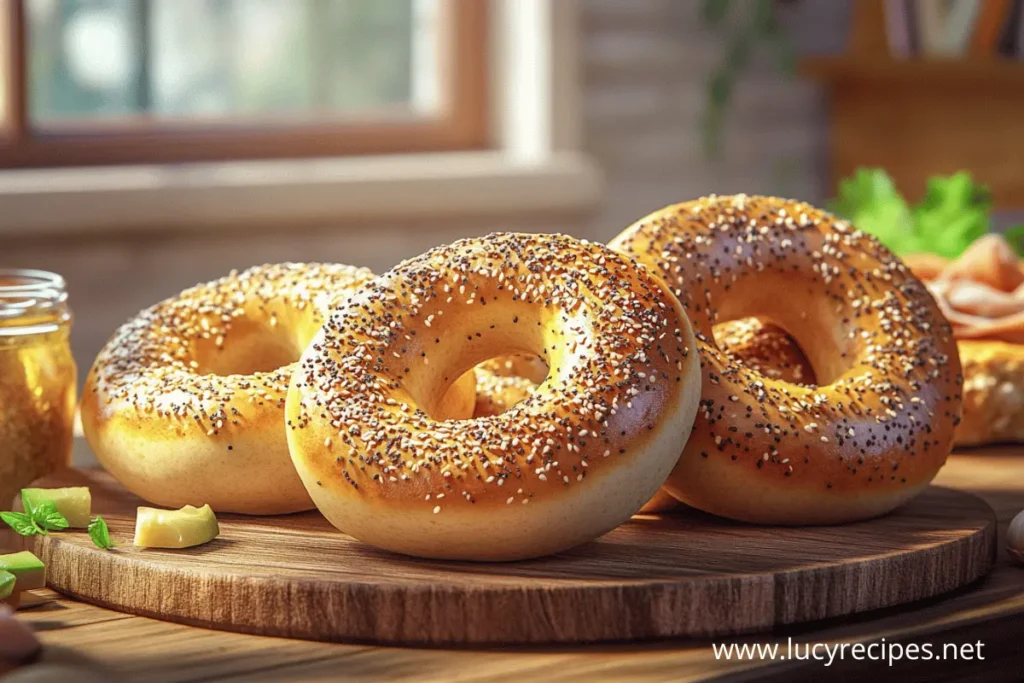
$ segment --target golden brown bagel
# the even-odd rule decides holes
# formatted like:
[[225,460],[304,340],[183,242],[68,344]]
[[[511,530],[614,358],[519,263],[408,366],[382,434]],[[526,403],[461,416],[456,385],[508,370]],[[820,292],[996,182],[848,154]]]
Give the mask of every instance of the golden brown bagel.
[[[920,281],[874,239],[808,204],[774,198],[738,196],[705,198],[668,207],[639,221],[614,240],[611,246],[633,256],[669,281],[694,324],[700,349],[703,380],[701,407],[691,437],[665,487],[679,500],[712,513],[756,523],[821,524],[858,520],[888,512],[925,488],[946,460],[960,412],[960,367],[950,327]],[[718,321],[764,314],[792,333],[810,361],[820,386],[805,386],[768,377],[736,362],[716,345],[711,327]]]
[[[714,338],[721,349],[729,355],[755,371],[772,378],[804,384],[814,384],[813,370],[797,343],[784,330],[771,322],[757,317],[752,317],[715,324],[713,330]],[[657,514],[677,509],[681,504],[663,487],[640,510],[639,514]],[[481,396],[478,389],[478,403]]]
[[[604,246],[557,235],[496,234],[483,238],[462,240],[405,262],[361,289],[333,314],[302,358],[291,385],[286,406],[289,446],[297,469],[318,508],[336,527],[360,540],[385,549],[425,557],[476,560],[513,560],[553,553],[593,539],[627,520],[653,495],[675,463],[693,420],[699,393],[699,370],[689,323],[663,281]],[[439,422],[428,416],[452,380],[481,361],[513,352],[541,356],[552,370],[530,398],[495,417]]]
[[[770,377],[805,384],[814,384],[813,369],[796,343],[786,332],[773,323],[757,318],[747,318],[717,324],[714,329],[714,337],[725,351],[751,368]],[[519,354],[485,361],[476,368],[477,385],[475,417],[493,416],[501,413],[529,396],[546,375],[548,369],[538,357]],[[680,503],[665,490],[661,489],[641,508],[638,514],[656,514],[670,511],[679,507]]]
[[[1024,441],[1024,345],[995,340],[960,339],[957,343],[964,381],[961,420],[955,432],[954,442],[958,447]],[[722,349],[748,366],[770,377],[811,385],[815,383],[813,372],[793,338],[775,324],[755,318],[717,324],[714,329],[714,337]],[[913,272],[923,280],[934,278],[937,271],[925,269],[942,258],[926,255],[903,259]],[[670,503],[661,500],[662,508]],[[642,512],[649,511],[646,505]]]
[[[186,291],[144,311],[117,331],[95,361],[86,383],[80,409],[86,437],[102,465],[129,490],[148,501],[166,507],[208,504],[220,513],[275,514],[310,509],[312,504],[289,459],[284,424],[284,401],[294,364],[335,303],[373,276],[368,270],[339,265],[283,264],[256,267]],[[463,418],[473,409],[472,376],[449,400],[463,404],[444,407]]]
[[[476,378],[476,406],[473,417],[488,417],[501,414],[513,406],[529,397],[546,377],[548,368],[538,357],[524,354],[518,354],[493,359],[483,362],[475,368]],[[663,489],[659,489],[649,501],[643,505],[637,514],[655,514],[669,511],[679,507],[680,503]]]

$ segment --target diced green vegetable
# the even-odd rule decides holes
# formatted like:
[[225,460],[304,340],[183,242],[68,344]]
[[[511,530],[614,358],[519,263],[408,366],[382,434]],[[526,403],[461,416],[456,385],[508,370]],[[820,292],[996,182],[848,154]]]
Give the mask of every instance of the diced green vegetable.
[[0,571],[14,575],[16,579],[16,589],[20,591],[37,589],[45,587],[46,576],[44,563],[32,553],[27,551],[5,555],[0,555]]
[[91,493],[87,487],[67,487],[69,488],[51,489],[28,488],[22,490],[21,495],[22,506],[27,510],[48,501],[52,502],[57,510],[68,522],[71,528],[87,528],[91,519]]
[[0,600],[10,597],[14,592],[16,581],[16,577],[12,574],[6,571],[0,570]]

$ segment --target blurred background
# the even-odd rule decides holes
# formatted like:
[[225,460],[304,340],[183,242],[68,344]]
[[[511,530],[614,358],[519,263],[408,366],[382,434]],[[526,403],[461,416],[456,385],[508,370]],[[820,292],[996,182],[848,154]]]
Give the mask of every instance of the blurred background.
[[136,312],[195,283],[262,262],[323,260],[365,265],[379,272],[436,244],[496,230],[558,231],[603,242],[653,209],[709,193],[774,193],[830,206],[885,231],[914,230],[921,206],[930,206],[931,224],[956,225],[954,240],[924,235],[914,247],[955,253],[968,235],[1011,228],[1021,216],[1024,79],[1021,2],[1012,0],[736,0],[0,0],[0,266],[43,268],[66,276],[76,317],[72,343],[82,374],[114,329]]

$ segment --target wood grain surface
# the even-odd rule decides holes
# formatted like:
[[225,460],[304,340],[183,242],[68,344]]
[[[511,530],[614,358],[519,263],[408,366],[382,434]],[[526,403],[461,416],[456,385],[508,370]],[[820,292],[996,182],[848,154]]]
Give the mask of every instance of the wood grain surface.
[[26,544],[48,563],[50,585],[62,593],[120,611],[219,629],[325,641],[424,644],[514,644],[588,642],[745,633],[905,603],[949,591],[979,578],[991,568],[995,547],[995,515],[988,505],[971,494],[935,487],[895,514],[863,523],[823,528],[767,528],[733,523],[695,512],[636,518],[597,541],[559,555],[526,562],[491,564],[426,561],[376,551],[336,531],[316,513],[269,518],[222,515],[220,539],[190,550],[141,550],[130,546],[138,500],[121,489],[108,475],[97,471],[69,472],[39,482],[43,486],[87,485],[93,492],[94,512],[104,515],[120,548],[110,552],[95,548],[85,533],[69,532],[28,539]]
[[[937,479],[938,484],[978,494],[995,509],[999,522],[999,550],[994,570],[981,580],[949,594],[895,607],[834,619],[780,627],[767,634],[714,639],[683,639],[612,644],[443,649],[320,643],[209,630],[115,612],[43,590],[44,604],[20,612],[20,618],[32,626],[47,647],[40,662],[17,672],[38,681],[78,681],[90,670],[105,681],[137,681],[141,683],[292,681],[524,681],[776,681],[868,680],[877,681],[974,681],[994,683],[1019,681],[1024,659],[1019,627],[1024,617],[1024,567],[1010,563],[1005,550],[1006,528],[1011,518],[1024,507],[1024,447],[974,449],[952,457]],[[712,648],[723,643],[785,646],[789,643],[872,643],[884,638],[890,643],[984,644],[983,659],[874,661],[836,660],[828,666],[822,661],[722,658]],[[64,665],[62,678],[55,670]]]

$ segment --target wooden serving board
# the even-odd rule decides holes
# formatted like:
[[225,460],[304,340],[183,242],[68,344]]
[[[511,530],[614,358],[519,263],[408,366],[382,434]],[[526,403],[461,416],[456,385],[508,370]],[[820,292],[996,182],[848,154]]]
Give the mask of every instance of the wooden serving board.
[[692,511],[659,516],[640,516],[596,541],[552,557],[501,565],[418,560],[375,550],[336,531],[317,513],[265,518],[222,515],[220,539],[190,550],[140,550],[131,546],[136,506],[143,504],[101,471],[71,471],[42,480],[38,486],[90,486],[95,512],[104,516],[119,547],[112,551],[97,550],[84,532],[63,532],[24,540],[48,564],[50,586],[70,596],[125,612],[218,629],[318,640],[410,644],[509,644],[586,642],[736,634],[907,603],[955,589],[983,576],[994,563],[997,523],[992,508],[974,495],[935,486],[894,514],[868,522],[823,528],[766,528],[730,522]]

